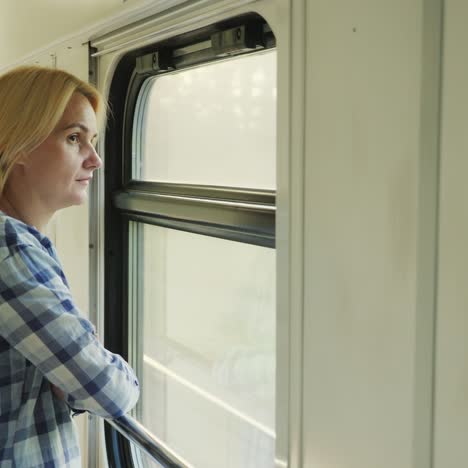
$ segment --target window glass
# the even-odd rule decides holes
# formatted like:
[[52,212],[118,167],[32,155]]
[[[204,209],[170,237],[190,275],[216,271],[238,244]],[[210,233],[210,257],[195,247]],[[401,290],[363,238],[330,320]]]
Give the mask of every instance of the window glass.
[[133,462],[135,467],[140,468],[166,468],[164,465],[156,461],[137,446],[131,442],[130,444]]
[[275,432],[275,250],[148,225],[140,225],[142,249],[137,268],[137,279],[142,291],[138,313],[139,326],[143,340],[139,345],[139,363],[142,393],[138,411],[140,421],[157,437],[193,466],[207,468],[273,467]]
[[246,55],[155,77],[146,82],[140,95],[135,122],[132,177],[136,179],[164,182],[200,184],[266,189],[274,189],[276,185],[276,50],[270,50],[265,52]]

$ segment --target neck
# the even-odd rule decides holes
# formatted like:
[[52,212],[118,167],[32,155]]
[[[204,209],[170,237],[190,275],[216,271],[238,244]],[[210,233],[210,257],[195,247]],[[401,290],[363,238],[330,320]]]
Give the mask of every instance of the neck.
[[38,210],[33,203],[28,203],[20,197],[15,197],[5,186],[5,191],[0,197],[0,210],[6,214],[27,224],[35,227],[40,232],[44,233],[48,223],[52,217],[53,213],[49,213]]

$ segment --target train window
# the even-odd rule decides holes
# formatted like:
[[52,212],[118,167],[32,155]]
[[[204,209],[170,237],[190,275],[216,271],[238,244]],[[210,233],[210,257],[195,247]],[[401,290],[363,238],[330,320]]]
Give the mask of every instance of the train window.
[[275,162],[276,96],[276,51],[270,50],[263,53],[243,56],[152,78],[145,83],[137,111],[142,117],[136,120],[134,140],[140,148],[135,153],[132,177],[136,179],[170,182],[204,184],[273,189],[276,184]]
[[[156,436],[194,466],[212,467],[227,466],[245,467],[254,459],[257,467],[271,467],[274,455],[275,372],[275,252],[271,249],[148,225],[140,225],[141,233],[129,240],[142,242],[141,262],[132,262],[138,271],[129,273],[141,287],[141,303],[134,305],[139,327],[139,365],[142,393],[138,411],[139,420]],[[200,450],[201,440],[210,440],[210,450]]]
[[[118,65],[110,91],[113,119],[109,122],[105,152],[117,156],[106,160],[106,256],[105,321],[106,346],[130,359],[141,381],[142,395],[133,416],[143,425],[164,455],[155,455],[156,465],[107,426],[106,435],[110,466],[271,467],[274,463],[275,441],[276,311],[275,299],[276,263],[275,243],[276,183],[276,54],[274,37],[264,20],[254,14],[229,20],[125,55]],[[115,323],[128,323],[128,328],[119,329]]]

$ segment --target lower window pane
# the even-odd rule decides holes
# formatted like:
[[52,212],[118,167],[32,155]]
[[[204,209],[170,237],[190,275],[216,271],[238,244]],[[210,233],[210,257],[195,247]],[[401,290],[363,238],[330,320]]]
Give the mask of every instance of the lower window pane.
[[130,442],[132,457],[135,467],[140,468],[167,468],[162,464],[161,464],[153,459],[153,458],[149,456],[142,450],[134,444]]
[[135,348],[142,384],[142,396],[138,410],[138,417],[146,427],[191,465],[204,468],[271,467],[274,459],[275,423],[275,250],[147,225],[139,225],[140,256],[134,267],[140,295],[136,308],[140,340]]

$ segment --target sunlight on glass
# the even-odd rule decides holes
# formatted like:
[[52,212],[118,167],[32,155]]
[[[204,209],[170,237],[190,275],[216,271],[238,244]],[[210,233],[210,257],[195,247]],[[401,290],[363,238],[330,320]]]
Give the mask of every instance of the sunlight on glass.
[[[145,426],[195,467],[269,468],[273,465],[275,442],[275,347],[276,332],[275,301],[275,250],[152,226],[143,225],[143,267],[140,273],[144,293],[142,310],[144,339],[141,358],[143,362],[141,414]],[[201,441],[209,441],[209,450],[200,450]]]
[[276,51],[267,51],[226,60],[152,78],[146,85],[148,92],[145,98],[141,98],[138,107],[143,123],[134,129],[134,140],[139,148],[137,152],[138,161],[133,168],[133,178],[156,181],[243,187],[247,188],[274,189],[276,185]]

